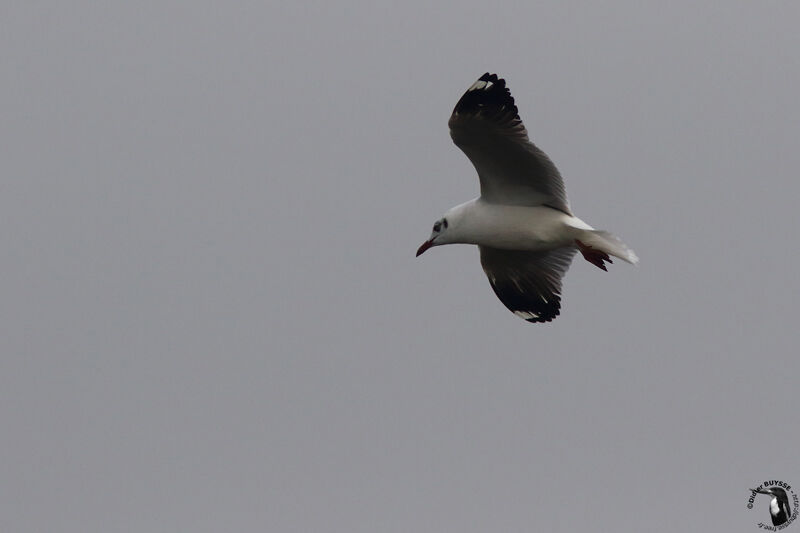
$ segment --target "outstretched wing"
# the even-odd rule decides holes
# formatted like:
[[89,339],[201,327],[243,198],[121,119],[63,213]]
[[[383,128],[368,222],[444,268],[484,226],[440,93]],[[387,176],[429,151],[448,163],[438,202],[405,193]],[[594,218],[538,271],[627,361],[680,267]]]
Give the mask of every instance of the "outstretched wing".
[[516,315],[530,322],[549,322],[558,316],[560,309],[562,278],[567,271],[577,248],[571,246],[542,252],[504,250],[479,245],[481,264],[495,293],[504,305]]
[[456,105],[449,121],[450,133],[454,142],[467,156],[476,168],[480,179],[481,195],[486,201],[499,204],[532,206],[547,205],[571,215],[561,175],[545,153],[530,142],[527,132],[518,114],[518,110],[504,80],[493,74],[486,73],[468,89]]

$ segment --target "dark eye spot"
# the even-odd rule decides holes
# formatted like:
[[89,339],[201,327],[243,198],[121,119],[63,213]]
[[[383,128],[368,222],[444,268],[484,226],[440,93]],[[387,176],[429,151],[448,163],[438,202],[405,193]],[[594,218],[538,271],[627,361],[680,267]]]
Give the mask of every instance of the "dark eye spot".
[[441,225],[442,224],[438,221],[434,224],[433,229],[433,231],[436,232],[440,231]]

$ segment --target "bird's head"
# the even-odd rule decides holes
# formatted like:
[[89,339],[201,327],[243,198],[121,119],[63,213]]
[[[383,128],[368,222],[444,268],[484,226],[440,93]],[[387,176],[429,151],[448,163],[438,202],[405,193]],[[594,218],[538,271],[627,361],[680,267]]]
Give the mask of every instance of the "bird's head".
[[785,497],[786,493],[783,488],[777,487],[768,487],[761,489],[751,489],[752,491],[757,493],[780,497],[783,496]]
[[447,215],[438,220],[434,223],[430,237],[417,249],[416,256],[418,257],[427,250],[432,247],[450,242],[447,237],[447,233],[450,226]]

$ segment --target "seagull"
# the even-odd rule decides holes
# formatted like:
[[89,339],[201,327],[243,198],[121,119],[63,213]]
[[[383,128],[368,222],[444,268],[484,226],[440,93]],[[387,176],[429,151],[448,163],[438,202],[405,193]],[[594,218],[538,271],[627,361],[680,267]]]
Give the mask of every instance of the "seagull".
[[568,203],[562,178],[550,158],[531,142],[505,80],[487,72],[468,88],[456,105],[449,120],[450,136],[476,168],[480,183],[480,196],[450,209],[434,223],[431,235],[416,251],[417,257],[434,246],[458,243],[478,245],[481,264],[497,297],[514,314],[531,323],[550,322],[560,314],[562,280],[577,250],[587,261],[607,272],[604,262],[612,263],[610,255],[636,265],[639,257],[619,239],[607,231],[596,230],[573,214]]

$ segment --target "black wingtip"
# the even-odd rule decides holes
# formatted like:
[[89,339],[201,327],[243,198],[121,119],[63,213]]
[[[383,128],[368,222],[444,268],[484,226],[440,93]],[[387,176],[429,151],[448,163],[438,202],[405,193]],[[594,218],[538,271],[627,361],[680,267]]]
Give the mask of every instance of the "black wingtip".
[[518,118],[518,110],[504,79],[487,72],[470,86],[455,106],[454,113],[464,114],[481,112],[493,115],[503,114]]
[[548,323],[553,321],[556,317],[549,317],[545,318],[534,318],[526,319],[526,322],[531,323]]
[[536,293],[532,290],[529,295],[512,282],[495,280],[494,282],[490,281],[490,285],[497,296],[504,305],[517,316],[530,323],[541,323],[553,321],[560,314],[561,298],[558,293],[550,294],[547,299],[531,295]]

